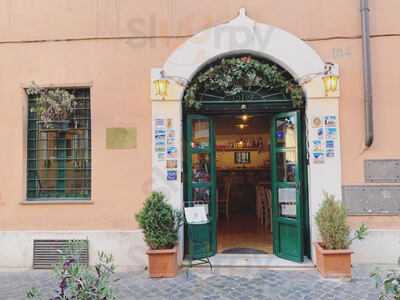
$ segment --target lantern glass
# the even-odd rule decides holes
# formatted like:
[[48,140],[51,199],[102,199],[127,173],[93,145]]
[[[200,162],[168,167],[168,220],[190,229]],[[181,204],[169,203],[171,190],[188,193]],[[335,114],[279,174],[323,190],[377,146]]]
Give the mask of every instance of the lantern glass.
[[338,76],[332,75],[328,75],[322,78],[323,82],[326,94],[327,94],[330,92],[334,92],[337,90]]
[[164,99],[165,98],[168,96],[168,91],[169,81],[165,79],[157,79],[159,80],[155,80],[154,83],[155,87],[156,95],[159,96]]

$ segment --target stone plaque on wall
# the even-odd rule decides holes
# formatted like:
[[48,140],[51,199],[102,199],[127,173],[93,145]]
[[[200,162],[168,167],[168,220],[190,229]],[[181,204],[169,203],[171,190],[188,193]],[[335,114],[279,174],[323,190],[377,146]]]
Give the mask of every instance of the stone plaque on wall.
[[135,149],[137,145],[137,132],[136,128],[107,128],[106,131],[106,148],[109,149]]
[[400,160],[390,159],[384,159],[380,160],[364,160],[364,169],[365,181],[369,183],[396,183],[400,182]]
[[400,214],[400,186],[376,185],[370,186],[343,186],[343,201],[350,215],[387,214]]

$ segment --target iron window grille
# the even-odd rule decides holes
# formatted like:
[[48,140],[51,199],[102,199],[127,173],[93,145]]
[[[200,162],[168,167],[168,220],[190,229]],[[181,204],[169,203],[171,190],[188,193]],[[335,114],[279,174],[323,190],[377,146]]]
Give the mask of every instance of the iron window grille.
[[90,88],[72,88],[67,90],[75,96],[76,106],[69,124],[69,128],[64,131],[40,130],[38,115],[31,110],[38,98],[34,95],[29,95],[28,99],[27,170],[27,200],[74,199],[90,199],[91,195],[91,123],[90,100]]

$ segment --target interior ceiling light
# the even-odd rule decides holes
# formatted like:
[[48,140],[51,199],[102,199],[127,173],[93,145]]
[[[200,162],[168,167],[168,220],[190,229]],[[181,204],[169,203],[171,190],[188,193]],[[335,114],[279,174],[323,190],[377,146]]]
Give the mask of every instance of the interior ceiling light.
[[236,118],[241,120],[241,121],[245,122],[251,119],[253,117],[247,114],[243,114],[243,115],[236,116]]
[[248,126],[248,124],[237,124],[236,126],[240,128],[241,129],[247,128]]

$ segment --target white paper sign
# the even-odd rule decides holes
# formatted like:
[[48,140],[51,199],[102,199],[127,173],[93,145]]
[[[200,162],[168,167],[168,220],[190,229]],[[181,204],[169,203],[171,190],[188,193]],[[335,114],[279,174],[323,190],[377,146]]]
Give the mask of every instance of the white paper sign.
[[195,207],[188,207],[184,208],[186,220],[188,224],[203,224],[208,222],[208,220],[205,208],[204,206],[199,206]]

